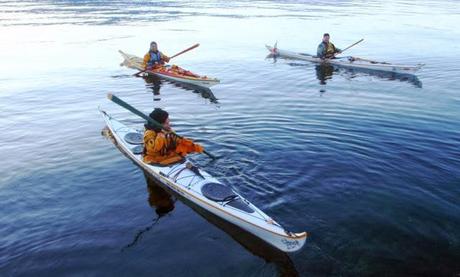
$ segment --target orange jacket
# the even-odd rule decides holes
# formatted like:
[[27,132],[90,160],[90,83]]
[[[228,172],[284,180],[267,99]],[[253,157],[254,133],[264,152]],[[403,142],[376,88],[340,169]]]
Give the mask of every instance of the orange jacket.
[[[148,65],[152,67],[156,66],[153,64],[149,64],[149,62],[151,59],[151,54],[149,50],[144,56],[143,63],[143,67],[146,69]],[[160,57],[160,61],[157,64],[157,65],[161,65],[165,63],[165,62],[169,62],[170,58],[162,53],[163,52],[158,51]]]
[[152,130],[147,129],[144,133],[144,154],[143,161],[147,163],[166,165],[172,164],[181,160],[188,154],[194,152],[200,153],[204,150],[202,146],[192,142],[194,141],[184,138],[180,138],[176,135],[172,133],[166,133],[162,131],[158,132],[158,133]]

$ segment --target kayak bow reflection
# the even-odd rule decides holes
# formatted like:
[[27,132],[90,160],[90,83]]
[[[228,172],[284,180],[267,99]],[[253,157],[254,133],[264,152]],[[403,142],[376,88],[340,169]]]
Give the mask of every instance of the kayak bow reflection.
[[[275,264],[280,276],[299,276],[293,262],[285,252],[281,251],[248,232],[218,217],[183,197],[155,180],[144,173],[147,181],[149,194],[149,204],[156,209],[159,218],[164,215],[170,212],[174,209],[174,201],[171,199],[178,199],[196,212],[209,222],[226,233],[247,250],[254,255],[264,259],[266,262]],[[151,229],[157,222],[153,222],[151,225],[137,233],[130,247],[138,241],[140,236]],[[165,213],[159,213],[159,209],[164,209]]]
[[202,98],[207,99],[214,104],[218,104],[218,100],[215,96],[210,88],[201,87],[188,84],[180,83],[168,80],[163,80],[159,77],[154,75],[147,75],[142,77],[146,83],[146,87],[152,89],[154,102],[161,100],[160,95],[160,90],[164,82],[168,82],[176,87],[199,94]]

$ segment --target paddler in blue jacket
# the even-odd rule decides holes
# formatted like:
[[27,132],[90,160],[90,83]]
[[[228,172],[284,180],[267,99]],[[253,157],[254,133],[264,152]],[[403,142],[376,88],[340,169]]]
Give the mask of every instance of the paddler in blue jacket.
[[335,47],[333,43],[329,41],[330,37],[331,36],[327,33],[326,32],[323,36],[322,42],[318,45],[317,53],[317,57],[322,58],[320,59],[334,58],[336,54],[340,54],[341,53],[341,49]]
[[150,69],[163,66],[165,63],[169,62],[170,58],[158,50],[158,47],[156,42],[152,41],[150,44],[150,48],[148,53],[146,54],[145,55],[143,61],[143,65],[145,69]]

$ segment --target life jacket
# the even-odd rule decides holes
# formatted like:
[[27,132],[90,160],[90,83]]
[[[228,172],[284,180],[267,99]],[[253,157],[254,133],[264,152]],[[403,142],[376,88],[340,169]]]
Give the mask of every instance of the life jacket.
[[149,53],[150,57],[148,62],[146,63],[150,66],[152,66],[156,64],[161,64],[162,62],[161,56],[162,56],[160,51],[157,51],[156,53],[152,51],[149,51]]
[[179,139],[175,134],[160,132],[162,131],[157,132],[153,130],[147,129],[144,133],[144,142],[143,161],[150,164],[169,165],[181,161],[184,157],[175,151]]
[[203,152],[203,148],[199,145],[188,139],[179,137],[173,133],[166,133],[164,132],[147,129],[144,133],[144,142],[143,161],[151,164],[168,165],[182,161],[187,154],[193,152]]
[[326,57],[330,57],[334,55],[336,53],[336,49],[333,43],[330,42],[326,44],[326,51],[325,55]]

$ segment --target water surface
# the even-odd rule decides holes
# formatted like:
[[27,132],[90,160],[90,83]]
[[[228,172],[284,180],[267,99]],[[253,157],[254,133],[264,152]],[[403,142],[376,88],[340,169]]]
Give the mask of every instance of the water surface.
[[[364,275],[413,276],[453,276],[460,273],[460,155],[460,97],[458,91],[460,52],[459,30],[455,27],[460,14],[458,1],[317,1],[310,3],[299,1],[199,1],[192,4],[180,1],[102,1],[2,1],[0,8],[0,57],[3,65],[0,69],[0,153],[3,160],[0,167],[0,272],[4,275],[49,275],[262,276],[357,276]],[[192,156],[193,161],[224,182],[231,185],[289,230],[310,232],[310,236],[303,250],[287,255],[280,253],[240,230],[159,189],[102,134],[104,123],[97,109],[99,105],[131,126],[142,128],[141,119],[105,100],[110,91],[148,114],[156,106],[169,110],[175,128],[179,133],[198,140],[221,159],[211,162],[204,156]],[[278,42],[279,48],[314,53],[324,31],[331,33],[333,42],[342,48],[364,37],[364,42],[349,50],[348,54],[377,60],[409,64],[426,63],[415,79],[385,74],[317,67],[305,62],[267,59],[264,45]],[[209,92],[186,88],[160,80],[132,77],[134,71],[118,65],[122,62],[117,49],[142,56],[153,39],[170,55],[199,42],[200,47],[175,59],[174,63],[196,72],[221,79],[222,83]],[[158,211],[158,200],[170,208]]]

